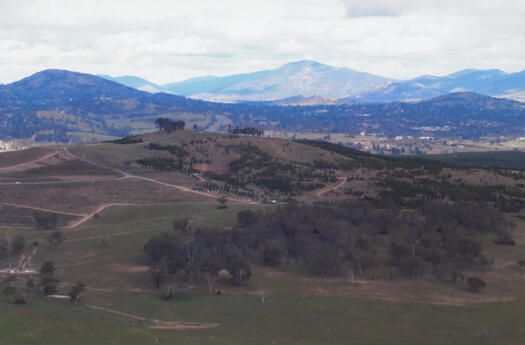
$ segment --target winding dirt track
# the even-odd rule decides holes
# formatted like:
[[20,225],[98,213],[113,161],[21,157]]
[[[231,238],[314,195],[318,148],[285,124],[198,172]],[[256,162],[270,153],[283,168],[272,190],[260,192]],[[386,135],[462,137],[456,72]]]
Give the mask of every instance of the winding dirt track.
[[[138,175],[135,175],[120,169],[111,168],[98,163],[94,162],[83,157],[75,154],[70,151],[69,148],[65,147],[64,150],[67,154],[74,158],[78,159],[92,165],[102,168],[106,169],[111,170],[121,175],[120,180],[127,179],[138,179],[161,185],[167,187],[174,188],[181,191],[186,192],[192,193],[215,199],[221,199],[224,197],[222,196],[194,190],[190,188],[183,186],[167,183],[150,178]],[[226,200],[232,201],[245,204],[258,204],[258,202],[250,201],[234,198],[229,197],[225,197]]]
[[338,177],[339,181],[340,180],[342,181],[340,182],[335,185],[326,187],[316,192],[315,194],[317,197],[321,197],[325,194],[331,191],[339,188],[345,184],[346,182],[347,184],[348,178],[346,177]]
[[94,211],[90,213],[85,215],[81,215],[81,219],[72,223],[64,228],[69,229],[77,227],[86,222],[105,209],[109,207],[116,206],[132,206],[137,204],[123,203],[107,203],[109,204],[104,204],[100,206]]

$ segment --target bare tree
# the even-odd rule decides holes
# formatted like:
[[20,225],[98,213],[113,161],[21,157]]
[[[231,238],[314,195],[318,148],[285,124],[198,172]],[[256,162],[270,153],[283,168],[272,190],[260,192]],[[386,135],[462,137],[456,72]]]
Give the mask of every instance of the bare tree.
[[13,257],[21,253],[25,248],[25,240],[23,236],[18,235],[13,238],[12,239],[8,233],[0,242],[0,256],[5,257],[8,262],[9,272],[12,268],[12,261]]
[[219,273],[221,269],[220,266],[215,263],[211,262],[206,262],[201,265],[201,269],[200,269],[208,283],[209,293],[212,294],[214,293],[215,289],[216,282],[218,277],[218,273]]

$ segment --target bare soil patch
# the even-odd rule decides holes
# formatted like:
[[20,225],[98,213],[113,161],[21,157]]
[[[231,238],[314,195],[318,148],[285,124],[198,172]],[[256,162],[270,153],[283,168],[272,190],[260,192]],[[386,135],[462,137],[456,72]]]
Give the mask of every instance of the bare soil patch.
[[150,327],[151,329],[166,330],[190,330],[214,328],[221,325],[217,323],[203,323],[181,322],[163,322],[154,320],[154,324]]
[[132,265],[116,263],[111,265],[110,264],[111,269],[116,271],[123,272],[133,273],[146,272],[150,269],[150,267],[145,265]]
[[226,164],[212,163],[203,163],[199,164],[194,164],[193,166],[194,168],[202,173],[210,173],[223,174],[228,172],[229,170],[228,166]]

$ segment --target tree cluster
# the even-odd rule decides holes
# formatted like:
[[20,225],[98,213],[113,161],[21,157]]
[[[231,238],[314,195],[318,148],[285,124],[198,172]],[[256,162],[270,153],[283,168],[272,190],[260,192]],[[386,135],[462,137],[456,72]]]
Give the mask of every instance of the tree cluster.
[[162,145],[155,143],[151,143],[146,146],[147,149],[154,150],[167,151],[170,153],[179,157],[184,157],[189,155],[188,151],[182,147],[175,145]]
[[185,125],[185,122],[180,120],[174,121],[171,120],[166,118],[158,118],[155,122],[155,123],[159,128],[161,130],[166,130],[164,131],[170,132],[184,129]]
[[260,136],[264,136],[264,130],[262,129],[257,128],[253,127],[244,127],[242,128],[238,127],[232,128],[234,129],[229,128],[229,133],[234,134],[239,134],[255,136],[260,137]]
[[227,270],[230,275],[232,283],[237,286],[251,277],[251,271],[248,259],[248,249],[240,230],[199,229],[192,231],[188,226],[187,221],[175,221],[173,232],[153,237],[144,245],[144,252],[151,258],[151,265],[150,274],[155,286],[159,288],[166,282],[168,286],[168,298],[173,298],[176,294],[178,284],[180,292],[188,290],[196,279],[204,278],[207,283],[209,292],[216,293],[215,284],[221,270]]
[[[386,267],[391,272],[410,278],[416,278],[428,274],[432,274],[440,279],[448,277],[454,280],[453,276],[467,269],[488,264],[489,260],[484,256],[481,244],[473,238],[474,234],[482,232],[492,232],[500,227],[508,225],[497,223],[502,219],[489,207],[478,204],[458,204],[454,205],[433,203],[426,203],[416,209],[404,209],[388,206],[380,208],[366,201],[346,201],[335,204],[319,203],[313,205],[291,204],[279,207],[274,211],[262,216],[249,226],[250,230],[244,232],[247,242],[252,250],[261,251],[264,265],[276,265],[283,261],[305,265],[321,276],[331,276],[356,272],[361,273],[386,271],[380,267]],[[249,219],[244,214],[240,219]]]
[[42,229],[47,230],[55,229],[58,224],[58,218],[57,214],[53,213],[36,212],[34,216],[35,221],[38,229]]
[[42,289],[45,296],[53,295],[57,293],[57,286],[60,281],[59,279],[55,277],[55,267],[52,261],[47,261],[40,267],[40,281],[39,285]]

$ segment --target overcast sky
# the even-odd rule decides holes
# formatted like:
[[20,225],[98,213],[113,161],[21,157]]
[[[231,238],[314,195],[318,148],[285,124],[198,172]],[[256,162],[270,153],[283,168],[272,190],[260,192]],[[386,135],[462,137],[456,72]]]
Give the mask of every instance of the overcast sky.
[[403,79],[425,74],[443,75],[465,68],[496,68],[511,72],[525,70],[525,0],[253,0],[94,0],[88,1],[66,0],[0,0],[0,82],[8,83],[43,69],[56,68],[99,74],[140,76],[157,83],[166,83],[204,75],[226,75],[278,67],[285,63],[302,59],[310,59],[332,65],[351,68],[394,78]]

